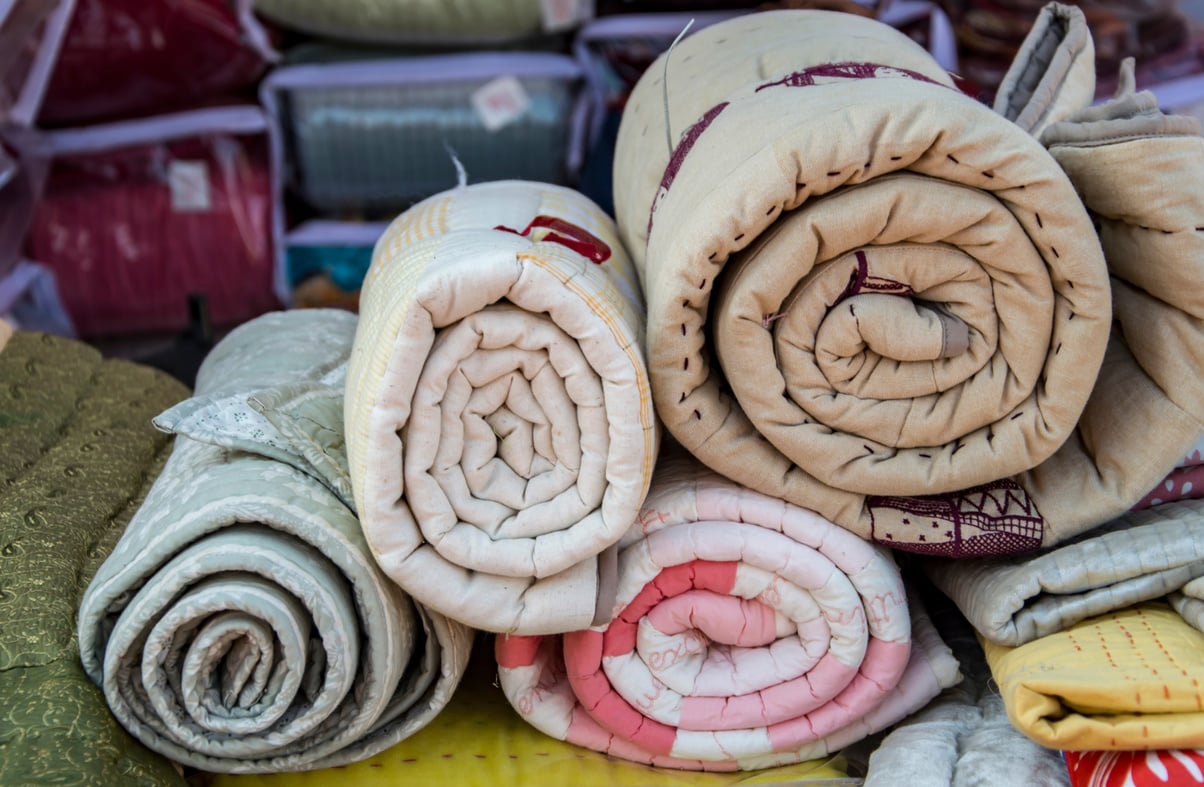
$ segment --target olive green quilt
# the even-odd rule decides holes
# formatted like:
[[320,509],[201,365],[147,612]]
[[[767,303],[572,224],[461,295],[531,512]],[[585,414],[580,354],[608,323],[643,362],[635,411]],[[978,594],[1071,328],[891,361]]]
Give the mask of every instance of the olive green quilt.
[[151,426],[152,417],[189,395],[186,388],[163,373],[125,361],[103,359],[97,351],[80,342],[44,334],[16,331],[0,352],[0,699],[0,784],[113,785],[164,785],[185,783],[177,768],[130,737],[111,715],[101,691],[88,679],[81,665],[76,635],[76,609],[85,587],[122,532],[166,458],[170,437]]

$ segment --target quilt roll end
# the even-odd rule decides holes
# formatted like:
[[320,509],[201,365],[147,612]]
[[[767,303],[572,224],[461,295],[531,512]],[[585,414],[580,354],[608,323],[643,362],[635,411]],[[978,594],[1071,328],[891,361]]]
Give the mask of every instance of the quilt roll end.
[[359,330],[348,374],[347,428],[352,480],[367,537],[386,572],[423,602],[482,629],[515,633],[587,625],[596,615],[600,583],[596,557],[628,530],[647,492],[659,439],[643,352],[643,302],[636,274],[608,217],[578,192],[548,185],[505,181],[466,186],[428,199],[398,217],[379,242],[364,287]]

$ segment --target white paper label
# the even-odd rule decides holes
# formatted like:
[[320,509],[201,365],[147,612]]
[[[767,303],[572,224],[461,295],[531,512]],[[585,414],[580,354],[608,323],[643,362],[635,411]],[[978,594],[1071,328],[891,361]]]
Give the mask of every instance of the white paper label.
[[540,0],[541,13],[543,30],[548,33],[558,33],[573,29],[590,18],[592,14],[592,0]]
[[471,102],[486,129],[491,132],[496,131],[515,121],[525,113],[530,105],[530,98],[518,79],[512,76],[503,76],[490,81],[472,93]]
[[207,162],[192,160],[174,160],[169,163],[168,179],[173,210],[181,212],[199,212],[211,210],[212,204]]

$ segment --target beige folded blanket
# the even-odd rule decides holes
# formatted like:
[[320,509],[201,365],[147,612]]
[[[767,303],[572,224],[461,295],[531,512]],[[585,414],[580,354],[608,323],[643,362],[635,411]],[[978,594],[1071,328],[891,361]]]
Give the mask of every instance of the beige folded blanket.
[[[634,91],[620,129],[616,158],[618,224],[643,276],[649,311],[649,354],[654,400],[665,425],[688,450],[729,478],[819,512],[864,537],[902,549],[949,557],[1017,553],[1061,541],[1130,507],[1184,452],[1178,436],[1128,455],[1097,451],[1100,430],[1075,430],[1091,396],[1094,419],[1130,419],[1122,431],[1188,431],[1188,419],[1163,420],[1123,389],[1092,393],[1100,367],[1127,363],[1115,345],[1105,361],[1112,323],[1112,290],[1100,241],[1072,180],[1032,133],[1076,113],[1094,83],[1080,73],[1091,61],[1091,41],[1085,31],[1067,45],[1061,17],[1046,25],[1053,40],[1029,52],[1010,88],[1031,121],[1023,126],[961,94],[926,52],[896,31],[871,20],[816,10],[755,14],[712,26],[683,40],[649,70]],[[1167,367],[1185,368],[1193,338],[1169,328]]]

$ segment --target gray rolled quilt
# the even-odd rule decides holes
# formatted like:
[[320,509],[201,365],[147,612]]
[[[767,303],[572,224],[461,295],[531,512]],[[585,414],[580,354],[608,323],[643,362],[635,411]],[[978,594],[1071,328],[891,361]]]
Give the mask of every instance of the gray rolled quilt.
[[148,747],[186,765],[214,772],[259,773],[337,766],[371,756],[424,726],[446,703],[464,671],[472,632],[414,603],[376,567],[351,506],[342,439],[342,379],[357,320],[345,312],[313,310],[270,314],[234,330],[213,350],[199,371],[195,396],[154,419],[157,427],[177,434],[171,457],[122,537],[87,589],[79,614],[79,644],[84,667],[123,726]]

